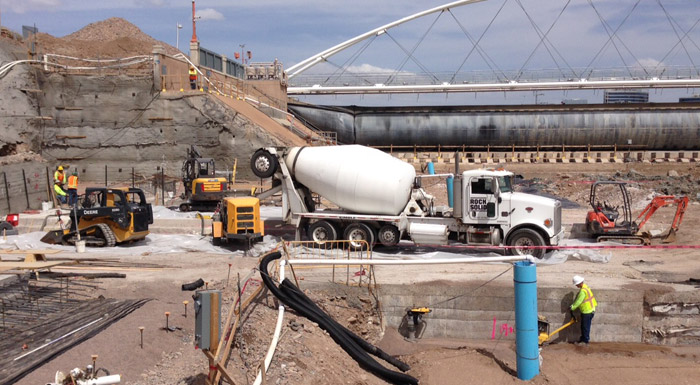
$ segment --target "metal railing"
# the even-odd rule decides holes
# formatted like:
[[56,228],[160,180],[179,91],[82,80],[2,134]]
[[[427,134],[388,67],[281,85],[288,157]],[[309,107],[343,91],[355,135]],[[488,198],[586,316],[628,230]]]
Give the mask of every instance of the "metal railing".
[[[283,250],[287,259],[328,260],[328,259],[347,260],[372,260],[372,251],[369,244],[365,241],[336,240],[319,243],[312,241],[284,241],[280,243],[279,248]],[[364,265],[360,263],[359,265],[345,265],[342,267],[336,267],[336,265],[308,265],[301,267],[296,267],[296,269],[311,269],[316,275],[320,271],[326,270],[330,268],[330,278],[321,273],[320,276],[327,279],[331,282],[338,283],[343,283],[349,286],[356,285],[361,287],[363,283],[369,287],[372,286],[373,276],[373,267],[370,265]],[[294,278],[298,280],[296,273],[292,270]],[[355,269],[360,269],[353,272],[351,272]],[[359,242],[360,247],[357,246]]]

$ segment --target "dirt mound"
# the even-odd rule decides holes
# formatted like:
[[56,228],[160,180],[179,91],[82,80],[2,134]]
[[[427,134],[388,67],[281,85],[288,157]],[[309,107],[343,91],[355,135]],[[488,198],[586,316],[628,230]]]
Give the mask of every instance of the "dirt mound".
[[176,48],[155,39],[140,30],[137,26],[122,18],[113,17],[102,21],[92,23],[77,31],[61,38],[55,37],[45,33],[36,34],[40,52],[47,53],[53,53],[71,56],[89,58],[116,58],[140,55],[147,55],[151,53],[154,45],[162,45],[168,54],[173,55],[180,51]]

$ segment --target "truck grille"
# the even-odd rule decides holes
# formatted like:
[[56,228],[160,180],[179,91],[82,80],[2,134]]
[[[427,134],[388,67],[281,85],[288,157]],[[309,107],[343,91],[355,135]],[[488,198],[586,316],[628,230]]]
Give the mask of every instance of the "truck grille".
[[558,234],[561,230],[561,226],[562,210],[561,203],[558,201],[556,201],[555,208],[554,216],[553,220],[554,234]]

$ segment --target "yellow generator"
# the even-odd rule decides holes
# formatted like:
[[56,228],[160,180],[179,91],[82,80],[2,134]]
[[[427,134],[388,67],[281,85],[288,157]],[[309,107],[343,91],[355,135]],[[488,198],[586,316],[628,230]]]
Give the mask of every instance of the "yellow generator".
[[246,240],[248,245],[253,242],[260,241],[264,235],[264,222],[260,216],[260,202],[258,198],[254,197],[226,197],[221,202],[219,212],[213,215],[212,230],[213,242],[215,245],[232,240]]

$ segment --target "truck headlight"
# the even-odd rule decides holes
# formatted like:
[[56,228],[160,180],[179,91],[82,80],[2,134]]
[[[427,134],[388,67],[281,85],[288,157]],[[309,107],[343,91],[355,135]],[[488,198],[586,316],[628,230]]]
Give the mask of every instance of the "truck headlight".
[[544,224],[548,228],[552,226],[553,221],[552,220],[548,218],[549,219],[545,219]]

